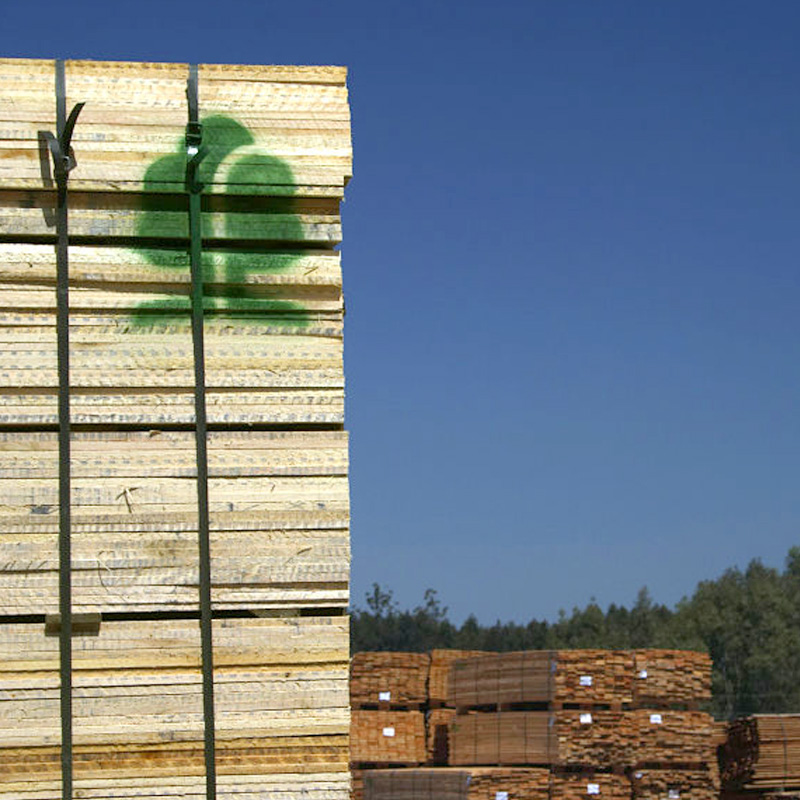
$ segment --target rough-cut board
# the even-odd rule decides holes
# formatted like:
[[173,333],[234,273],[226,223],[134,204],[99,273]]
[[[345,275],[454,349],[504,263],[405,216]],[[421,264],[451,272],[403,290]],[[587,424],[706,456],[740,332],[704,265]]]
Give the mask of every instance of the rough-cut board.
[[[216,609],[345,607],[348,599],[349,567],[347,436],[344,432],[218,432],[208,436],[212,596]],[[72,445],[72,556],[73,607],[74,611],[168,611],[196,609],[198,594],[195,441],[192,432],[133,432],[75,433]],[[44,614],[58,611],[58,443],[56,433],[0,432],[0,604],[6,614]]]
[[483,705],[558,701],[579,704],[629,703],[632,699],[633,683],[633,653],[624,651],[590,650],[559,650],[555,651],[525,651],[493,654],[455,662],[452,667],[448,700],[450,706],[467,707]]
[[365,800],[497,800],[502,797],[511,800],[548,800],[549,774],[547,770],[539,769],[478,768],[462,769],[421,769],[399,770],[370,770],[363,773]]
[[[210,152],[201,168],[201,178],[211,192],[273,193],[341,196],[344,184],[352,171],[345,69],[338,67],[262,67],[201,65],[199,69],[199,110]],[[182,170],[177,167],[187,116],[186,84],[188,64],[164,64],[70,61],[65,65],[68,108],[79,101],[86,104],[72,139],[78,163],[69,180],[77,189],[117,191],[183,191]],[[47,185],[47,169],[43,171],[39,130],[55,128],[55,66],[53,61],[1,59],[0,72],[0,188],[36,189]]]
[[404,652],[382,652],[359,652],[352,657],[350,682],[351,704],[353,708],[376,706],[387,708],[393,706],[424,705],[427,701],[427,686],[430,658],[429,654]]
[[[348,759],[347,618],[307,618],[285,619],[233,619],[214,622],[216,718],[215,728],[223,774],[263,775],[305,772],[310,783],[315,773],[346,772]],[[203,773],[203,730],[199,627],[195,620],[104,621],[97,636],[75,636],[73,646],[75,777],[99,797],[102,783],[145,779],[193,779]],[[8,624],[0,628],[0,796],[35,797],[60,776],[59,740],[58,637],[45,636],[44,625]]]
[[350,760],[353,765],[374,763],[418,765],[425,761],[425,725],[423,712],[413,711],[353,710],[350,737]]

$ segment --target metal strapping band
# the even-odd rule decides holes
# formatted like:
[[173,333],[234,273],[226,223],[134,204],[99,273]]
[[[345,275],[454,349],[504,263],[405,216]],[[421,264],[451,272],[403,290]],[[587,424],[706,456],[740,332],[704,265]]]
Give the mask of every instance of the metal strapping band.
[[216,788],[214,686],[209,520],[207,436],[203,316],[204,308],[204,282],[202,261],[202,185],[199,180],[198,169],[206,151],[202,144],[202,129],[198,114],[198,65],[190,65],[187,84],[188,120],[186,131],[186,189],[189,201],[189,221],[192,327],[194,362],[198,523],[199,587],[204,725],[204,746],[207,800],[216,800]]
[[57,278],[56,285],[57,305],[56,318],[57,340],[59,452],[59,610],[61,625],[59,636],[62,788],[62,800],[71,800],[73,787],[72,696],[72,652],[71,571],[70,406],[69,390],[70,386],[69,353],[68,176],[75,163],[71,150],[72,131],[84,103],[76,104],[68,118],[66,112],[66,83],[64,61],[59,59],[55,61],[56,135],[51,132],[42,132],[53,159],[53,170],[56,183],[56,225],[57,231],[56,260]]

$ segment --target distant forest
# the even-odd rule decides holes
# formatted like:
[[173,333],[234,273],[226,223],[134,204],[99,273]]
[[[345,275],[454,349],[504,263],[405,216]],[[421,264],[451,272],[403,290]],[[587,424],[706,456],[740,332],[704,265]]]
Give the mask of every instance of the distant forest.
[[673,648],[708,651],[714,662],[711,712],[720,720],[744,714],[776,712],[800,713],[800,547],[792,547],[788,553],[784,571],[766,567],[756,559],[743,572],[733,567],[716,579],[700,582],[690,598],[685,598],[673,609],[653,602],[647,589],[642,587],[632,608],[612,604],[605,612],[595,603],[561,614],[555,623],[533,619],[526,624],[500,623],[484,626],[472,615],[459,627],[451,623],[434,589],[426,590],[422,604],[412,610],[399,610],[390,591],[374,584],[366,599],[366,607],[352,609],[352,651],[381,650],[414,651],[449,648],[501,651],[532,649],[599,648],[620,649],[645,648]]

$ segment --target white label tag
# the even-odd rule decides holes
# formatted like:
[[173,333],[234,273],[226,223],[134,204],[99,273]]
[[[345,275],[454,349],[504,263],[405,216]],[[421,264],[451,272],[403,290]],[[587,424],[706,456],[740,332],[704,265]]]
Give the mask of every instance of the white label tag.
[[600,788],[599,784],[595,783],[589,783],[587,786],[587,794],[592,795],[600,795]]
[[383,728],[383,736],[386,737],[394,737],[395,735],[395,728],[393,727],[387,727]]
[[495,792],[495,800],[509,800],[509,793],[506,791],[499,791]]
[[663,720],[662,719],[662,715],[660,714],[651,714],[650,717],[650,723],[653,724],[662,724]]
[[581,713],[580,716],[580,724],[591,724],[593,720],[591,713]]
[[383,701],[387,702],[391,700],[391,691],[381,691],[378,695],[379,701]]
[[676,789],[672,788],[668,790],[668,800],[679,800],[680,796],[680,791]]
[[647,669],[643,669],[639,671],[638,676],[641,679],[647,679],[648,675]]
[[592,686],[593,682],[592,676],[585,675],[580,677],[579,682],[581,686]]

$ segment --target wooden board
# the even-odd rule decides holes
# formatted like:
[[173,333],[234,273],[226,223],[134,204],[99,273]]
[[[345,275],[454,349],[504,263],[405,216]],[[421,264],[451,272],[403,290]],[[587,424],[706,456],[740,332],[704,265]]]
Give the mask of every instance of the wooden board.
[[[285,609],[321,606],[346,608],[349,583],[347,436],[344,432],[247,432],[219,431],[208,434],[212,597],[216,609]],[[135,432],[75,433],[72,445],[72,557],[73,611],[172,611],[198,608],[195,440],[191,432]],[[58,611],[58,445],[56,433],[0,432],[0,602],[6,614],[44,614]]]

